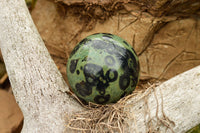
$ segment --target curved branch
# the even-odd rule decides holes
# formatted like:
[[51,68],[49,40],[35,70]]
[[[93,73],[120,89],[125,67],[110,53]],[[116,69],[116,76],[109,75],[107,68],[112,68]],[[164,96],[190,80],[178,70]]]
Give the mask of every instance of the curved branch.
[[65,92],[68,91],[68,87],[62,77],[55,64],[51,58],[32,20],[24,0],[4,0],[0,2],[0,32],[1,30],[0,39],[0,45],[2,53],[6,66],[6,67],[16,100],[18,103],[23,113],[24,117],[24,124],[22,132],[63,132],[65,129],[65,119],[66,113],[71,113],[81,109],[78,103],[69,97]]
[[[139,132],[147,132],[150,128],[157,129],[157,132],[164,132],[168,126],[168,132],[182,133],[187,131],[193,127],[200,123],[200,93],[200,66],[194,68],[175,77],[165,82],[156,88],[147,95],[146,99],[140,100],[141,96],[130,99],[127,103],[132,103],[139,100],[127,110],[134,113],[134,118],[130,117],[128,121],[129,125],[128,130],[130,132],[137,128]],[[133,124],[133,118],[137,124]],[[147,124],[152,124],[150,125]]]

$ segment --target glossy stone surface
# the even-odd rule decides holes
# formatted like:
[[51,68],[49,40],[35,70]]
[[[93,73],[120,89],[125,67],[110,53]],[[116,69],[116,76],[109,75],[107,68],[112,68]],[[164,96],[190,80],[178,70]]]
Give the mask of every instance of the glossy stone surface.
[[140,70],[138,58],[133,48],[124,40],[118,36],[106,33],[99,33],[88,36],[84,39],[75,47],[70,56],[67,63],[67,74],[69,83],[72,90],[84,103],[92,102],[100,104],[104,104],[117,102],[121,98],[128,94],[132,93],[136,86],[138,82],[139,78],[139,70]]

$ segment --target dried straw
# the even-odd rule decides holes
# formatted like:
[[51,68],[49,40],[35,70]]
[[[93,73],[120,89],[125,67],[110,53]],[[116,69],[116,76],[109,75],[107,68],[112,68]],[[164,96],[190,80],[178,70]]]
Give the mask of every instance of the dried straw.
[[[126,119],[129,118],[130,114],[126,109],[128,107],[132,106],[137,102],[141,100],[144,100],[146,104],[146,114],[150,116],[150,111],[148,105],[148,96],[152,91],[156,92],[154,90],[154,88],[159,84],[155,83],[153,84],[149,84],[149,87],[144,91],[134,91],[132,94],[125,97],[120,100],[116,103],[111,105],[112,104],[106,105],[101,105],[93,103],[89,103],[89,105],[84,105],[74,94],[73,96],[80,102],[82,106],[86,108],[86,111],[80,112],[78,112],[70,116],[68,116],[68,120],[67,127],[68,128],[77,132],[88,133],[124,133],[125,131],[125,127],[127,126]],[[157,132],[153,129],[160,124],[161,124],[169,128],[173,133],[173,130],[170,125],[170,123],[174,123],[173,122],[169,120],[162,109],[163,118],[159,118],[157,114],[156,117],[157,125],[154,124],[155,119],[150,118],[147,122],[148,133],[152,133]],[[136,97],[137,95],[137,99],[135,101],[129,102],[129,99],[132,98]],[[133,116],[134,125],[138,125],[134,117],[134,113],[130,115]],[[138,133],[137,126],[135,126],[135,132]],[[154,93],[154,94],[157,100],[156,93]],[[158,107],[158,103],[157,101],[157,105]]]

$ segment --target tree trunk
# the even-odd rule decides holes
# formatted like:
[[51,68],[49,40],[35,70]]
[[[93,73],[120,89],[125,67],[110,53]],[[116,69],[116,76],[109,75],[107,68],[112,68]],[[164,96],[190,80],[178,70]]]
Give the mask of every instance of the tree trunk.
[[[66,113],[71,114],[77,111],[84,110],[76,101],[66,94],[69,90],[61,75],[49,54],[39,34],[36,29],[26,6],[24,0],[2,0],[0,3],[0,45],[2,53],[6,66],[6,67],[16,100],[22,110],[24,117],[24,124],[22,132],[46,132],[48,133],[53,132],[57,133],[64,132],[66,127],[65,119]],[[149,93],[147,97],[147,104],[142,100],[134,104],[129,108],[126,109],[134,113],[134,120],[131,116],[127,121],[130,125],[125,128],[128,132],[144,132],[149,130],[148,121],[155,117],[165,120],[168,118],[176,124],[169,125],[174,132],[184,132],[199,123],[200,123],[200,101],[199,90],[200,84],[200,67],[197,67],[166,82]],[[154,128],[159,130],[161,132],[165,132],[163,124],[154,126]],[[131,103],[140,99],[140,97],[134,97],[126,103]],[[145,108],[148,104],[149,114],[145,114]]]

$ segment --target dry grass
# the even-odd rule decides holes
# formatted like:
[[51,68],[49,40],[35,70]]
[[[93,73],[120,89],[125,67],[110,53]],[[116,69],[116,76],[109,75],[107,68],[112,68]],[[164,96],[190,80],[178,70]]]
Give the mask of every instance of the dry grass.
[[[86,109],[86,111],[82,112],[78,112],[70,116],[68,116],[68,121],[67,128],[73,130],[77,132],[88,133],[123,133],[125,132],[125,128],[127,125],[126,121],[129,117],[130,115],[129,111],[125,110],[129,107],[132,106],[137,102],[141,100],[144,100],[146,104],[148,100],[148,95],[154,91],[154,88],[159,84],[153,83],[155,84],[149,84],[149,87],[144,91],[134,91],[132,94],[125,97],[119,100],[117,103],[108,105],[100,105],[92,103],[89,103],[89,105],[84,105],[79,101]],[[147,120],[147,126],[148,130],[147,131],[148,133],[152,133],[156,132],[155,128],[160,124],[161,124],[172,131],[173,133],[173,130],[169,124],[173,122],[168,119],[163,110],[162,111],[163,117],[159,118],[157,114],[156,117],[156,126],[154,123],[155,119],[151,119]],[[148,107],[148,103],[145,109],[147,115],[151,113]],[[138,125],[137,124],[136,119],[133,119],[134,125]],[[135,126],[135,132],[138,133],[137,126]],[[128,100],[133,98],[136,97],[135,100],[130,100],[131,102]],[[131,112],[132,117],[134,118],[134,114],[132,113]]]

